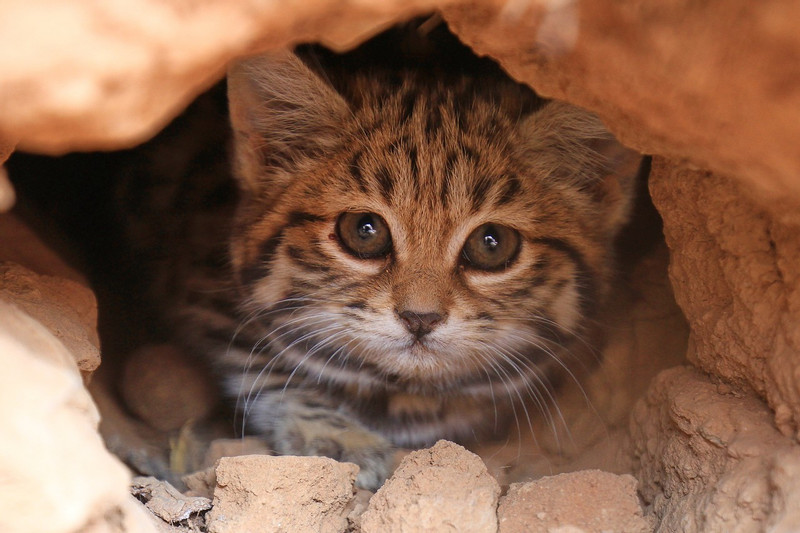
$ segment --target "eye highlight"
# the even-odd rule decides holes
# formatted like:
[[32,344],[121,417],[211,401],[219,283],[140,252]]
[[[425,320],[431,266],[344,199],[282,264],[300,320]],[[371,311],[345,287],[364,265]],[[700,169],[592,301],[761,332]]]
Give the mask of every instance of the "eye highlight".
[[378,214],[366,212],[345,212],[340,215],[337,221],[336,231],[340,241],[347,252],[361,259],[371,259],[383,257],[390,253],[392,245],[391,234],[384,220]]
[[485,271],[498,271],[507,268],[516,257],[520,246],[520,236],[517,230],[506,226],[492,223],[488,223],[480,226],[471,233],[466,240],[462,252],[463,260],[468,266]]

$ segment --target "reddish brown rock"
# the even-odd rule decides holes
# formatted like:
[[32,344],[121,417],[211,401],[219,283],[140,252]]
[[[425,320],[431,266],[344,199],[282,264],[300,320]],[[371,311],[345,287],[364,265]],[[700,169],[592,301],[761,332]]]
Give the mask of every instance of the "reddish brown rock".
[[714,0],[706,2],[649,3],[638,0],[587,0],[572,2],[484,2],[474,1],[444,8],[445,16],[459,35],[479,52],[496,57],[514,77],[531,85],[543,95],[563,99],[597,112],[620,139],[643,152],[690,159],[696,164],[742,179],[777,198],[790,195],[796,204],[800,199],[800,153],[797,149],[800,129],[800,38],[795,22],[800,19],[800,3],[773,0],[754,3],[747,0]]
[[800,425],[800,328],[800,211],[775,205],[773,212],[757,203],[744,186],[731,179],[660,158],[654,161],[651,185],[654,201],[664,217],[664,232],[672,254],[670,273],[678,302],[690,322],[692,346],[688,355],[690,360],[708,372],[734,383],[750,387],[766,400],[775,413],[775,422],[784,434],[798,436]]
[[554,531],[570,531],[592,533],[615,531],[630,533],[644,533],[653,531],[652,525],[644,518],[636,490],[637,481],[631,475],[620,476],[596,470],[588,470],[543,478],[532,482],[511,485],[507,495],[501,499],[498,511],[499,533],[548,533]]

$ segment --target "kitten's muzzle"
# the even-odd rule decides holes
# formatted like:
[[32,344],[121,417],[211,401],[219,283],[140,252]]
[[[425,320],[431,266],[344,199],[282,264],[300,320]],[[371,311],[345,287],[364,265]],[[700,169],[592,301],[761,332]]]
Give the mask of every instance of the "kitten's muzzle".
[[447,316],[436,312],[427,312],[421,313],[408,310],[396,312],[398,316],[408,331],[418,339],[430,333],[435,327],[444,322]]

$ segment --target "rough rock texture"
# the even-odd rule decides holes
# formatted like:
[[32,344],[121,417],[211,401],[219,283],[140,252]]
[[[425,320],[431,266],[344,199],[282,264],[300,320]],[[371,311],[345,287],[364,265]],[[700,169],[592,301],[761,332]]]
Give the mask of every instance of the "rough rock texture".
[[213,508],[208,517],[209,533],[272,532],[278,533],[283,532],[314,531],[322,533],[340,533],[345,531],[348,523],[347,517],[350,505],[356,493],[354,486],[358,466],[347,463],[339,463],[330,459],[318,457],[292,457],[242,456],[221,459],[216,469],[217,486],[214,492]]
[[0,531],[7,533],[46,533],[155,532],[138,503],[129,496],[127,488],[129,474],[123,465],[107,451],[97,431],[98,412],[81,379],[98,364],[98,344],[95,328],[96,305],[91,291],[74,280],[80,278],[42,244],[28,228],[12,215],[0,215],[0,368],[0,476]]
[[800,39],[795,22],[800,19],[800,3],[772,0],[755,3],[748,0],[679,1],[666,4],[627,0],[587,0],[571,2],[471,2],[443,10],[456,31],[478,51],[497,57],[513,76],[530,84],[543,95],[563,99],[596,111],[625,143],[643,152],[690,159],[702,166],[742,178],[777,197],[788,192],[796,203],[800,198],[800,152],[796,149],[800,131]]
[[569,530],[587,532],[623,531],[627,533],[643,533],[652,531],[652,526],[644,519],[636,489],[637,481],[630,475],[620,476],[596,470],[586,470],[579,472],[543,478],[533,482],[514,484],[500,501],[498,515],[500,533],[544,533]]
[[111,524],[116,524],[116,531],[147,532],[152,530],[137,524],[130,515],[138,513],[127,499],[128,473],[121,463],[107,452],[97,431],[98,415],[71,355],[46,327],[25,313],[22,308],[7,301],[0,301],[0,366],[0,426],[3,435],[0,446],[0,531],[7,533],[112,531]]
[[[621,139],[645,152],[687,157],[712,169],[750,180],[766,190],[800,197],[800,159],[795,140],[800,137],[800,123],[795,118],[800,106],[800,40],[794,22],[800,18],[800,3],[771,0],[755,3],[745,0],[651,4],[637,0],[532,1],[500,2],[412,1],[362,2],[347,4],[347,16],[340,16],[344,5],[336,0],[295,3],[289,8],[279,3],[214,0],[189,5],[172,0],[126,1],[110,3],[14,0],[3,4],[0,15],[0,137],[19,141],[22,147],[53,151],[118,146],[140,140],[152,133],[203,87],[222,74],[227,60],[246,51],[317,38],[342,46],[350,45],[392,20],[440,7],[457,32],[480,52],[494,55],[514,75],[546,95],[567,99],[599,112]],[[47,13],[50,24],[42,24],[40,14]]]
[[84,286],[72,281],[61,278],[39,275],[14,263],[0,262],[0,299],[12,302],[47,328],[69,351],[74,358],[79,369],[84,372],[91,372],[100,364],[99,341],[96,328],[97,305],[93,294]]
[[724,383],[715,383],[695,369],[680,367],[663,372],[655,381],[646,396],[637,406],[632,418],[631,429],[635,443],[635,454],[639,463],[636,474],[640,481],[640,490],[653,516],[658,519],[660,531],[680,531],[684,532],[715,531],[755,532],[764,530],[785,532],[800,531],[800,447],[776,430],[770,421],[770,412],[765,404],[753,395],[741,392]]
[[[637,475],[651,515],[663,531],[798,530],[798,430],[800,426],[800,298],[798,294],[800,174],[800,36],[796,29],[800,3],[777,0],[650,3],[639,0],[472,0],[357,1],[319,0],[290,3],[237,0],[115,2],[38,0],[10,0],[0,4],[0,162],[13,145],[48,152],[129,145],[151,134],[195,94],[222,74],[226,62],[236,54],[319,37],[345,47],[393,19],[441,6],[450,25],[479,52],[495,55],[511,74],[548,96],[563,98],[598,112],[622,141],[656,155],[652,188],[664,217],[676,295],[693,329],[689,359],[714,377],[681,368],[661,375],[636,410],[629,438],[618,426],[629,404],[664,360],[647,346],[666,344],[663,330],[654,337],[644,328],[624,330],[638,344],[640,358],[610,357],[584,391],[568,392],[585,415],[565,415],[565,428],[536,426],[537,443],[518,446],[514,476],[605,462],[622,471],[634,449]],[[132,504],[109,488],[103,501],[95,490],[120,471],[91,435],[94,415],[80,392],[80,379],[62,343],[50,333],[84,320],[83,305],[57,307],[58,319],[45,328],[15,304],[0,303],[7,314],[0,319],[0,357],[11,357],[0,376],[1,477],[13,479],[14,494],[0,493],[0,531],[70,531],[91,522],[84,530],[109,524],[96,513],[116,513]],[[39,298],[71,298],[53,287],[65,284],[19,271],[21,285],[6,281],[5,294],[35,310]],[[0,212],[14,201],[0,168]],[[75,403],[87,418],[48,417]],[[576,443],[598,442],[599,457],[585,458]],[[55,501],[52,490],[69,486],[72,499]],[[91,335],[84,332],[63,338],[84,346]],[[14,253],[30,259],[27,242],[22,236]],[[567,461],[554,461],[545,451],[566,452]],[[682,330],[676,318],[673,343],[682,344]],[[74,450],[73,430],[89,439]],[[0,222],[0,257],[8,241]],[[41,476],[62,460],[64,470]],[[36,449],[37,462],[21,458]],[[40,265],[36,275],[56,275]],[[58,442],[54,449],[35,448]],[[91,462],[78,452],[93,453]],[[47,524],[30,522],[46,516]]]
[[664,217],[665,235],[672,252],[670,275],[674,285],[676,298],[691,324],[693,346],[688,355],[690,360],[709,372],[738,384],[746,384],[764,398],[775,413],[775,423],[785,435],[800,436],[800,324],[800,209],[768,211],[756,203],[746,189],[732,179],[659,158],[654,161],[651,185],[654,201]]
[[496,509],[501,488],[489,474],[480,458],[458,445],[447,441],[440,441],[431,448],[414,452],[405,457],[393,475],[370,500],[369,508],[361,517],[361,528],[364,533],[418,532],[423,531],[492,532],[497,530]]

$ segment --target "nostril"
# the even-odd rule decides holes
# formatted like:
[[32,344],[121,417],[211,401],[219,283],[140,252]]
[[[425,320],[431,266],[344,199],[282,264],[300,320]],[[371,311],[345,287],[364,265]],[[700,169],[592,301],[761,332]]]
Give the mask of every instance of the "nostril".
[[419,338],[429,333],[438,325],[444,321],[445,316],[439,313],[433,312],[422,313],[408,310],[397,313],[405,326],[407,330]]

